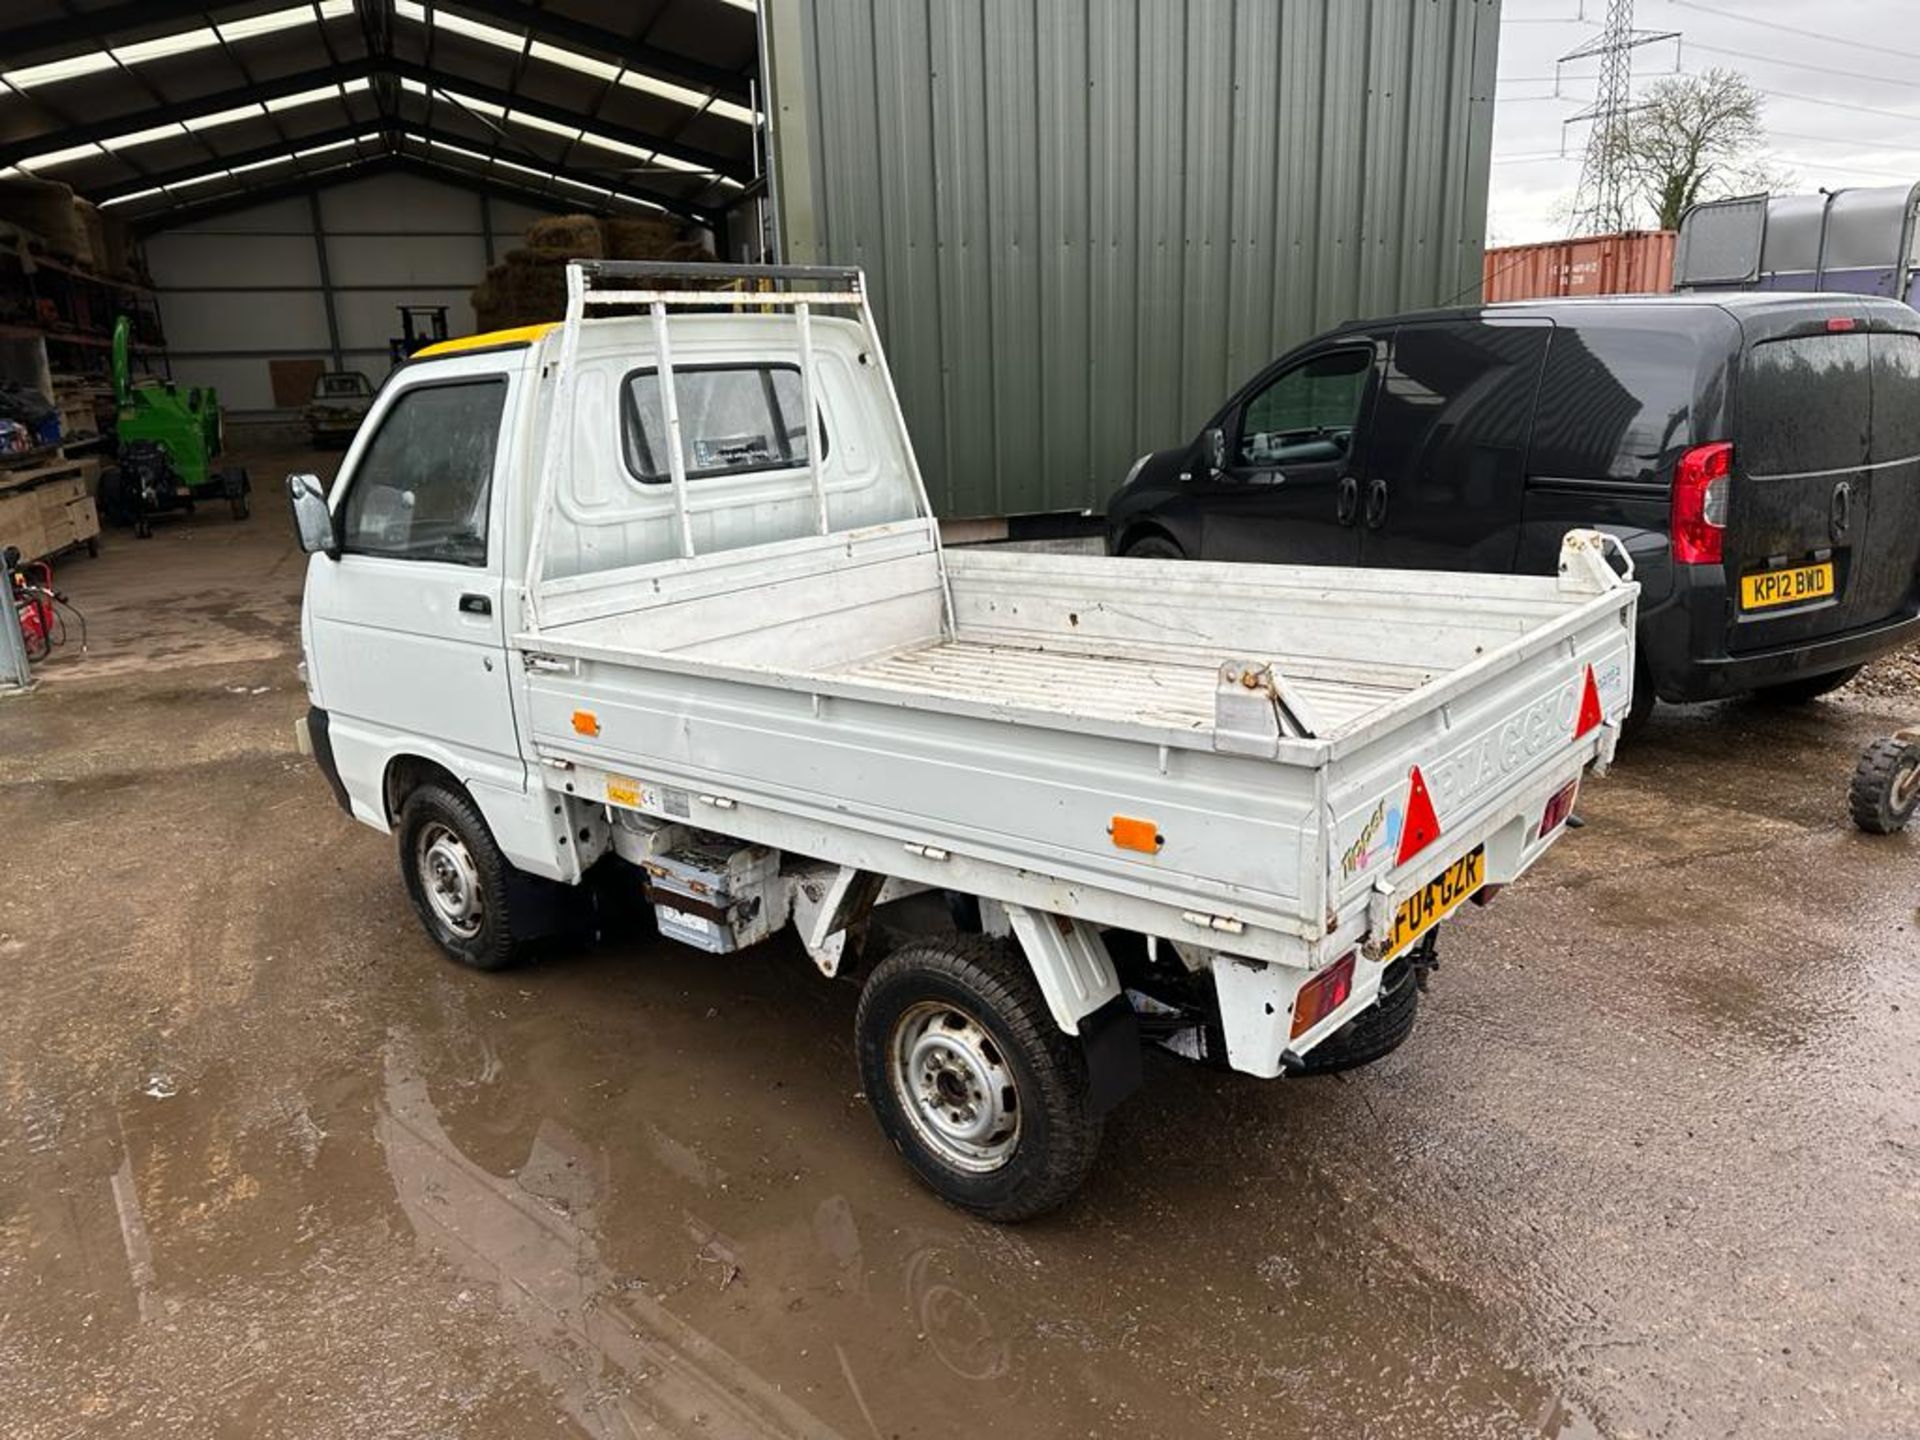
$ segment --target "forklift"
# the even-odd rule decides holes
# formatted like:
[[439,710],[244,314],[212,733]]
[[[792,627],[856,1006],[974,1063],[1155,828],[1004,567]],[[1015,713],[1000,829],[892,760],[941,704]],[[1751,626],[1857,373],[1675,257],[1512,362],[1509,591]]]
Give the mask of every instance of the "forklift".
[[213,468],[223,449],[222,416],[213,387],[181,388],[170,382],[132,383],[130,321],[124,314],[116,320],[112,343],[112,381],[116,403],[117,465],[101,474],[100,505],[107,518],[132,527],[139,539],[151,536],[151,516],[171,510],[193,511],[197,502],[225,497],[235,521],[248,518],[250,484],[244,467]]

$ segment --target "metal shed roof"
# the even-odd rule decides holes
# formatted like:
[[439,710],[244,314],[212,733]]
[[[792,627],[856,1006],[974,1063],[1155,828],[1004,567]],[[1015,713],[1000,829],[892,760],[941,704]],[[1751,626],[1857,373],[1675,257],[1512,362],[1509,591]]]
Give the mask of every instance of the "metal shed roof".
[[218,5],[201,0],[10,0],[0,34],[0,176],[26,174],[60,181],[145,228],[260,198],[343,168],[404,164],[554,205],[606,212],[657,207],[705,223],[754,187],[756,18],[751,0],[456,0],[256,0]]

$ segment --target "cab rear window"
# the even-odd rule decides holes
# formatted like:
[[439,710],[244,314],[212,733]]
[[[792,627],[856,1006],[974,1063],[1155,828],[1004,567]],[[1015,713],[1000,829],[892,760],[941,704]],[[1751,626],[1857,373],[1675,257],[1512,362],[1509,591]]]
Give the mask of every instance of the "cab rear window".
[[[675,367],[674,378],[685,470],[688,480],[806,466],[816,427],[807,425],[802,377],[797,365],[758,365]],[[658,372],[644,369],[628,376],[624,385],[623,426],[627,462],[635,477],[646,483],[665,483],[672,475]],[[824,433],[819,440],[823,461],[827,450]]]
[[1741,469],[1757,475],[1782,475],[1856,468],[1866,462],[1871,412],[1868,333],[1861,331],[1795,337],[1759,343],[1748,351],[1743,369],[1739,426],[1735,438],[1735,453]]

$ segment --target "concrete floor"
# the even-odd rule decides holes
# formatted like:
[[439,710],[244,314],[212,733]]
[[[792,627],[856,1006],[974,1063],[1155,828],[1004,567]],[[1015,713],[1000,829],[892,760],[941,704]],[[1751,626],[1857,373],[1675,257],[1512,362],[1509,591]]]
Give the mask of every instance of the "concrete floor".
[[245,525],[213,512],[62,565],[59,579],[90,617],[91,652],[63,651],[33,697],[0,702],[0,976],[0,1431],[10,1436],[949,1436],[1890,1436],[1920,1429],[1920,837],[1868,840],[1843,823],[1842,790],[1858,747],[1913,716],[1885,697],[1779,712],[1744,703],[1668,712],[1581,801],[1588,824],[1522,885],[1456,924],[1418,1032],[1386,1063],[1342,1079],[1265,1084],[1150,1060],[1148,1088],[1117,1113],[1092,1184],[1065,1213],[1012,1230],[967,1221],[918,1189],[892,1155],[855,1092],[851,989],[820,982],[786,942],[725,961],[652,942],[611,945],[493,977],[442,962],[410,916],[386,839],[347,822],[293,744],[299,559],[276,490],[284,456],[254,458],[264,493]]

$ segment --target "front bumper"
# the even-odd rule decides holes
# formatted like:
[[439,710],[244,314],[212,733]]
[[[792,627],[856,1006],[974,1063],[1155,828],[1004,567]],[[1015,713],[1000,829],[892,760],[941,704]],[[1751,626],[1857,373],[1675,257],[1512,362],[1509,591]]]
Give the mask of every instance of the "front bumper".
[[353,813],[351,803],[334,755],[330,737],[328,711],[311,705],[306,716],[296,722],[296,745],[301,753],[312,757],[332,791],[338,804],[350,817]]

